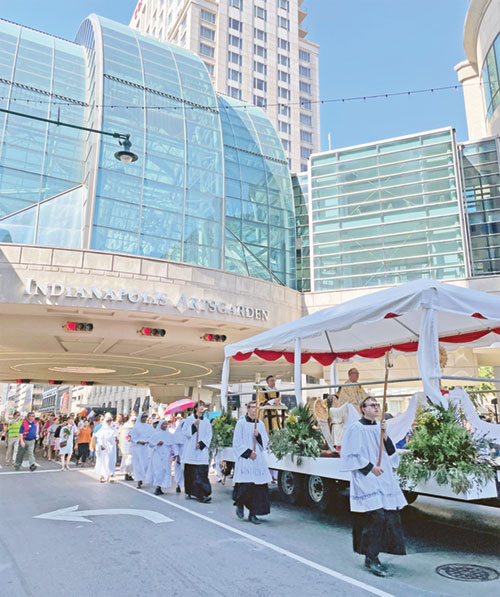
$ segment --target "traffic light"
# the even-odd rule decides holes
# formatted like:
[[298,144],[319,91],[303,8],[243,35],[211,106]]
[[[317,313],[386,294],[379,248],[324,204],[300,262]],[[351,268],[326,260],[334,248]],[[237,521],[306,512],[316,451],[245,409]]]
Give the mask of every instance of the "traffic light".
[[148,336],[163,337],[167,334],[165,329],[154,328],[148,327],[143,327],[137,332],[140,334],[144,336]]
[[92,323],[82,322],[77,322],[72,321],[68,322],[63,326],[65,330],[72,331],[80,331],[91,332],[93,329],[93,325]]
[[228,339],[226,335],[215,334],[211,333],[207,333],[202,336],[202,340],[209,342],[224,342]]
[[29,379],[16,379],[16,383],[19,384],[28,384],[32,381]]
[[80,384],[82,386],[90,386],[94,385],[95,382],[93,381],[81,381]]
[[61,380],[49,380],[49,385],[60,385],[64,382]]

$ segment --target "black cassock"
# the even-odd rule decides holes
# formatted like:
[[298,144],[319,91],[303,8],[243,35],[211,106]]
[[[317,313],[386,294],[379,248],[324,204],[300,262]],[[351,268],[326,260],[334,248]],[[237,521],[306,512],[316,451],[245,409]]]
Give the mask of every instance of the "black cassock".
[[353,512],[353,547],[355,552],[362,554],[371,558],[375,558],[380,552],[398,555],[406,555],[405,541],[399,510],[390,510],[378,509],[366,512]]

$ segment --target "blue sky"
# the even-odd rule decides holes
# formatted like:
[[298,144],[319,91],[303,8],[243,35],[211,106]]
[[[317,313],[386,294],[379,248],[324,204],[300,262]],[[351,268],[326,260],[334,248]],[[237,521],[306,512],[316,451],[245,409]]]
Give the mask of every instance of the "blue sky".
[[[310,40],[320,44],[320,96],[325,100],[456,85],[457,79],[453,67],[465,58],[463,47],[463,25],[468,5],[468,0],[320,0],[305,0],[304,6],[309,15],[304,23]],[[330,133],[332,147],[342,147],[448,126],[456,127],[458,140],[467,140],[467,133],[462,91],[449,90],[394,98],[326,103],[321,106],[321,127],[322,149],[328,149],[328,133]],[[20,23],[68,39],[73,39],[81,21],[92,11],[127,24],[136,5],[136,0],[0,0],[0,17]]]

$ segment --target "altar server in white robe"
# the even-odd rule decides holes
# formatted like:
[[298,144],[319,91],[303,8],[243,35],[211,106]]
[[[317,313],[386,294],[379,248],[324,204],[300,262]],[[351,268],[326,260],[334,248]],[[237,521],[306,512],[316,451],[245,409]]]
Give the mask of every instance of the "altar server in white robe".
[[119,431],[119,446],[122,457],[120,465],[120,472],[125,473],[125,480],[129,481],[133,480],[133,470],[132,453],[133,445],[131,441],[131,433],[137,419],[136,415],[132,415],[126,423],[122,425]]
[[[378,555],[382,552],[399,555],[406,555],[404,537],[400,516],[400,511],[407,503],[393,471],[399,465],[399,456],[392,441],[388,435],[386,421],[379,424],[376,420],[380,413],[377,401],[369,396],[360,403],[362,418],[347,427],[343,440],[341,454],[341,470],[351,472],[350,495],[350,504],[353,515],[353,545],[355,552],[365,555],[365,566],[372,573],[378,576],[387,576],[388,568],[379,561]],[[379,454],[379,446],[381,429],[384,435],[381,464],[377,465]]]
[[211,495],[212,491],[210,482],[208,477],[209,467],[209,448],[212,437],[212,429],[211,424],[208,418],[202,418],[205,411],[205,405],[201,400],[195,407],[195,413],[187,418],[184,423],[182,429],[186,439],[183,454],[181,461],[184,465],[184,479],[186,499],[196,498],[203,503],[207,503],[211,501]]
[[150,438],[154,431],[153,426],[147,423],[148,416],[147,412],[142,412],[138,420],[132,429],[131,434],[131,441],[133,445],[132,456],[134,480],[137,482],[137,488],[140,489],[146,480],[147,471],[151,454],[148,446]]
[[156,486],[155,495],[163,495],[162,487],[166,489],[172,486],[171,463],[171,449],[173,441],[172,435],[168,429],[168,422],[164,419],[159,425],[158,429],[152,434],[149,440],[149,447],[151,451],[151,457],[149,467],[146,478],[147,483]]
[[176,426],[173,432],[173,444],[174,466],[174,478],[176,486],[176,493],[181,493],[181,487],[184,483],[184,464],[182,463],[182,459],[184,447],[186,441],[186,437],[183,432],[183,428],[184,420],[180,414],[176,421]]
[[263,421],[257,419],[257,427],[255,421],[257,414],[257,406],[255,402],[250,402],[247,406],[247,415],[239,419],[235,428],[233,440],[233,448],[236,461],[233,481],[234,485],[233,497],[237,515],[241,520],[244,516],[244,506],[249,510],[248,520],[255,524],[261,524],[256,515],[266,515],[270,513],[270,504],[267,485],[272,479],[268,466],[265,452],[269,443],[269,439]]
[[107,412],[102,425],[95,435],[96,447],[96,458],[95,473],[99,478],[102,483],[110,480],[114,482],[114,476],[115,472],[117,455],[116,448],[118,433],[116,429],[113,425],[113,419],[111,414]]

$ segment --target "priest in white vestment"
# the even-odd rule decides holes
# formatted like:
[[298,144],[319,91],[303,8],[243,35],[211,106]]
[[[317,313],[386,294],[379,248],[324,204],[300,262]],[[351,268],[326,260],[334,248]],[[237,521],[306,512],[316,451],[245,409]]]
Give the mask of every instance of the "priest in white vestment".
[[132,453],[133,471],[134,480],[137,482],[137,488],[140,489],[146,480],[147,471],[150,459],[149,440],[154,431],[153,425],[147,423],[148,416],[148,412],[142,412],[138,420],[132,429],[130,436],[133,447]]
[[208,477],[209,465],[209,448],[212,437],[212,429],[211,424],[208,418],[202,418],[205,411],[205,405],[201,400],[195,407],[194,414],[188,417],[184,422],[182,428],[186,441],[181,461],[184,466],[184,479],[186,499],[194,498],[203,503],[207,503],[211,501],[211,495],[212,491],[210,482]]
[[[378,554],[382,552],[399,555],[406,555],[404,537],[399,512],[407,503],[394,472],[399,463],[399,456],[394,445],[387,432],[386,421],[379,424],[375,419],[380,415],[378,402],[369,396],[360,403],[362,418],[348,426],[343,439],[341,454],[341,470],[351,472],[350,495],[350,503],[353,514],[353,545],[356,552],[365,555],[365,566],[374,574],[385,577],[388,573],[387,567],[379,561]],[[377,466],[381,429],[384,435],[381,464]]]
[[236,425],[233,438],[233,449],[236,460],[233,480],[234,486],[233,497],[237,515],[241,520],[244,516],[244,506],[249,510],[248,520],[255,524],[261,524],[256,515],[266,515],[270,513],[270,504],[267,485],[272,479],[267,463],[265,452],[268,446],[269,440],[264,423],[259,419],[256,426],[257,406],[255,402],[250,402],[247,406],[247,415],[239,419]]
[[156,486],[155,495],[163,495],[162,487],[166,489],[172,486],[171,463],[171,449],[173,442],[172,434],[168,431],[168,421],[163,420],[156,431],[152,434],[149,440],[149,447],[151,451],[151,457],[148,471],[146,477],[146,483]]
[[96,458],[95,473],[99,478],[102,483],[110,480],[113,481],[115,472],[117,456],[116,445],[118,433],[113,424],[112,414],[108,413],[104,417],[104,422],[95,435],[96,448],[95,452]]

